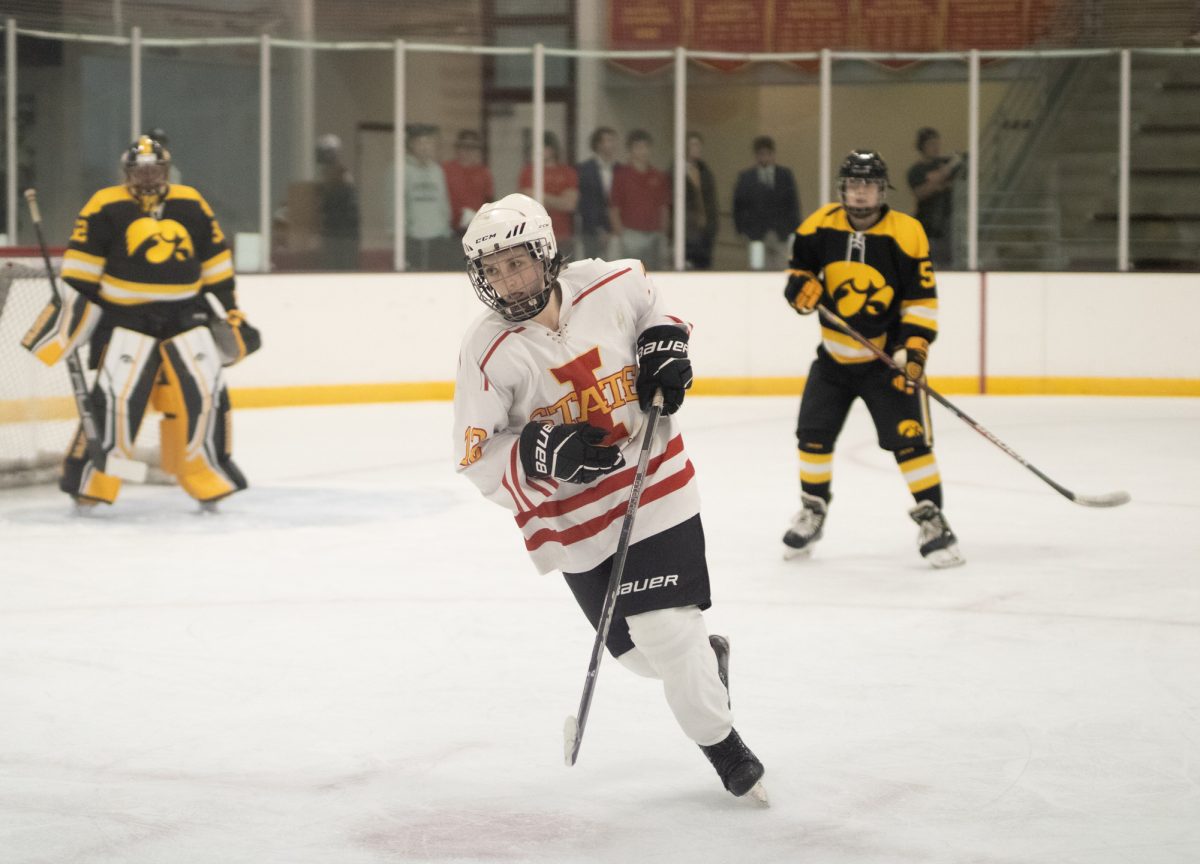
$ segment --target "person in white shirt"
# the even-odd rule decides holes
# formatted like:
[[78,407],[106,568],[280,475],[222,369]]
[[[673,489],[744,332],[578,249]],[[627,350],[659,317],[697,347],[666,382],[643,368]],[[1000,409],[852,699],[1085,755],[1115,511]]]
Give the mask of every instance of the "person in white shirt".
[[708,634],[701,611],[712,605],[694,472],[675,417],[693,378],[687,352],[690,325],[666,312],[640,261],[590,259],[563,266],[547,211],[532,198],[515,193],[481,208],[462,239],[471,285],[488,310],[467,330],[462,342],[454,399],[458,469],[490,500],[511,511],[538,572],[560,570],[592,626],[597,626],[634,474],[645,415],[655,389],[663,392],[663,418],[655,430],[645,482],[607,643],[608,651],[635,674],[662,679],[667,702],[682,730],[707,754],[728,790],[739,797],[756,788],[765,769],[733,728],[727,684],[728,641]]

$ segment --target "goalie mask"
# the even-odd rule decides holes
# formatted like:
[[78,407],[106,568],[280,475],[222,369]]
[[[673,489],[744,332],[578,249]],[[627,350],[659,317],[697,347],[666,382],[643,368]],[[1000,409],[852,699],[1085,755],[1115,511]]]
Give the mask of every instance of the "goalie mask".
[[168,189],[170,155],[163,145],[148,135],[141,135],[125,153],[122,160],[126,188],[139,201],[143,212],[149,212],[159,205],[166,196]]
[[549,301],[562,264],[549,215],[536,200],[521,194],[511,194],[495,202],[485,204],[471,221],[462,240],[470,282],[481,301],[509,321],[525,321],[541,313]]
[[[887,188],[892,188],[889,181],[887,165],[877,152],[869,150],[854,150],[843,160],[838,172],[839,181],[838,186],[840,198],[846,212],[856,219],[867,219],[879,213],[885,201]],[[851,206],[847,199],[847,190],[850,185],[857,185],[864,182],[874,184],[878,189],[878,197],[874,206]]]

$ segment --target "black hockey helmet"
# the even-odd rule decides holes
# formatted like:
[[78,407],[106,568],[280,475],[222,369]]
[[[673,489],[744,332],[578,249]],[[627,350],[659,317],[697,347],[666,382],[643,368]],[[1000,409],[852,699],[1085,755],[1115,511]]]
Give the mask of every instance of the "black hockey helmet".
[[[861,219],[868,218],[882,207],[886,194],[886,190],[892,187],[889,180],[887,164],[876,151],[865,149],[857,149],[850,152],[840,165],[838,173],[839,181],[838,186],[843,206],[850,215]],[[845,187],[847,181],[852,179],[873,181],[880,189],[879,206],[875,208],[853,208],[846,205]]]
[[170,154],[162,144],[148,135],[141,135],[125,152],[122,159],[126,187],[139,202],[146,213],[155,208],[168,193]]

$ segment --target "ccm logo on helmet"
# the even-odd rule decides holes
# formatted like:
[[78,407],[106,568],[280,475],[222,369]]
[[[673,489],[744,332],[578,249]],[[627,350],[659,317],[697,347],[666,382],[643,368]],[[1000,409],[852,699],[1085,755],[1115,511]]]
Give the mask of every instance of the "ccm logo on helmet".
[[491,239],[493,239],[497,236],[495,232],[494,233],[483,236],[479,238],[474,241],[476,243],[481,243]]
[[678,586],[678,574],[672,574],[664,576],[657,576],[625,583],[621,585],[617,595],[622,595],[656,589],[667,586]]

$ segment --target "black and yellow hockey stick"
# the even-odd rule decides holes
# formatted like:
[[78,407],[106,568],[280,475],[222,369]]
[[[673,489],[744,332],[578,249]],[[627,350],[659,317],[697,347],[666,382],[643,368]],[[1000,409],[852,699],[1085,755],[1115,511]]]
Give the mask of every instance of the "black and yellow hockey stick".
[[1131,499],[1130,494],[1122,490],[1099,495],[1081,495],[1070,490],[1055,481],[1025,459],[991,432],[932,388],[924,379],[912,380],[906,375],[893,358],[855,330],[836,314],[819,304],[816,309],[826,321],[867,348],[880,360],[911,382],[989,441],[1026,468],[1070,501],[1084,506],[1095,507],[1114,507],[1128,503]]

